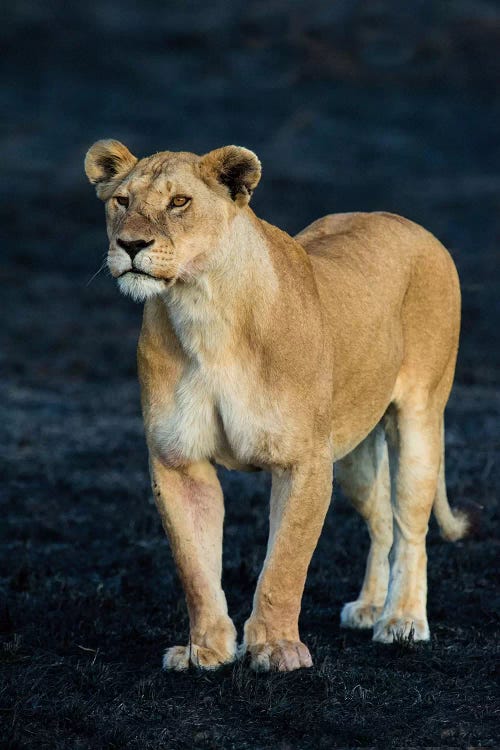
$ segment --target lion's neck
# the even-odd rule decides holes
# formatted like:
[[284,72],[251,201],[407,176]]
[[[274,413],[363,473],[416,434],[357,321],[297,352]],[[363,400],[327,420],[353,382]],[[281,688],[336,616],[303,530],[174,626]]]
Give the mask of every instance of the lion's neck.
[[168,291],[165,300],[173,327],[185,352],[196,359],[211,360],[229,355],[234,350],[241,350],[246,338],[250,347],[258,342],[247,340],[257,337],[269,315],[278,287],[278,280],[271,260],[270,249],[257,219],[248,212],[237,216],[231,224],[219,247],[213,252],[207,269],[185,282],[178,283]]

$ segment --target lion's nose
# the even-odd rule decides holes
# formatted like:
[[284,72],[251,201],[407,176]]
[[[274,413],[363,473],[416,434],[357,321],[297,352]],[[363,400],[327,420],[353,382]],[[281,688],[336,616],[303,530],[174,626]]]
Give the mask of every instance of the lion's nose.
[[154,240],[146,241],[142,239],[129,241],[118,238],[117,241],[117,245],[126,251],[129,255],[132,261],[137,254],[142,250],[154,244]]

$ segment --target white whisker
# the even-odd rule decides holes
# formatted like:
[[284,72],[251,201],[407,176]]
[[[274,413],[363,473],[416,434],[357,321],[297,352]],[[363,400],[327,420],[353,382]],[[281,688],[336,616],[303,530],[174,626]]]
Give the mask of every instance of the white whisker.
[[107,260],[104,260],[104,261],[100,267],[91,277],[86,283],[86,287],[88,287],[93,280],[103,271],[107,264]]

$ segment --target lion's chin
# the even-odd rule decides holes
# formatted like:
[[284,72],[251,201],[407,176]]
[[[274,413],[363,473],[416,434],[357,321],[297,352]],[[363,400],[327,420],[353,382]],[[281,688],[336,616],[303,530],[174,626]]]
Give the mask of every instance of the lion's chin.
[[166,284],[164,280],[154,278],[132,272],[129,272],[118,278],[118,287],[122,293],[129,296],[136,302],[143,302],[152,297],[165,292]]

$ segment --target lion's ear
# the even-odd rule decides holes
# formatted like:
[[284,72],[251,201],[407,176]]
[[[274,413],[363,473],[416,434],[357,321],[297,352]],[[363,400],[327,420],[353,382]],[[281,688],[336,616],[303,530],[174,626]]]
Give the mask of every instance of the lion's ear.
[[257,156],[251,151],[242,147],[231,145],[210,152],[203,157],[200,164],[202,177],[209,182],[213,180],[227,188],[232,199],[240,205],[246,205],[249,201],[253,191],[259,182],[261,175],[261,165]]
[[85,172],[90,182],[95,185],[98,197],[105,201],[112,193],[117,185],[135,165],[138,161],[123,144],[115,140],[99,140],[88,151],[85,158]]

